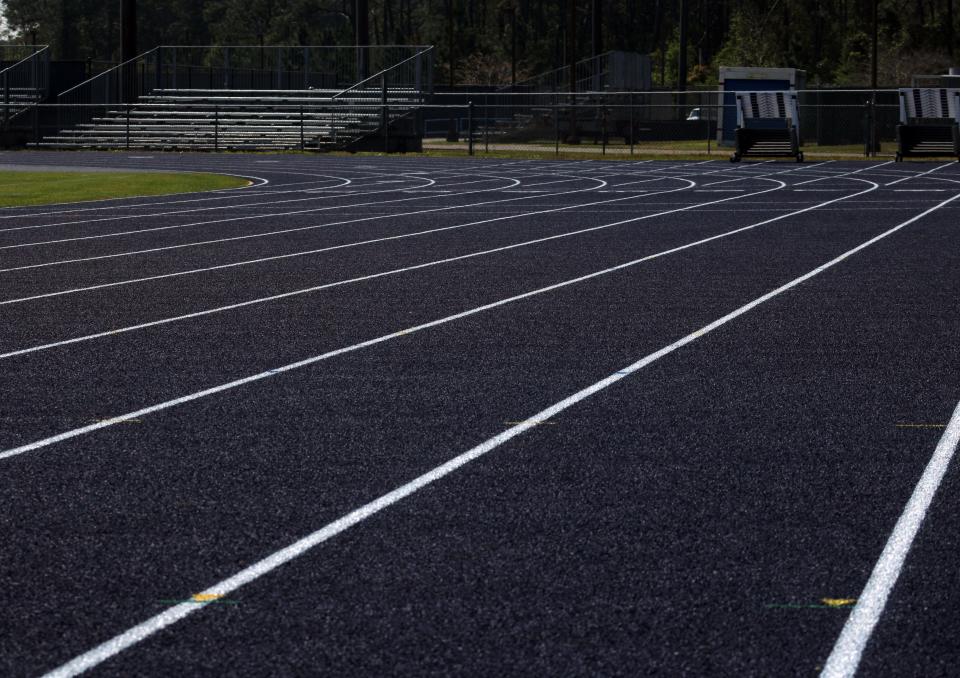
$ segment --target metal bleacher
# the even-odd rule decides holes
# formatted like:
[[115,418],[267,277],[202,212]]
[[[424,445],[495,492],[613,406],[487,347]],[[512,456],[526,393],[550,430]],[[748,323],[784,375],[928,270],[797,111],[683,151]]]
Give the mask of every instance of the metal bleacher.
[[731,156],[731,162],[738,162],[744,157],[793,157],[798,162],[803,162],[803,154],[800,148],[800,137],[799,116],[796,91],[770,91],[750,92],[736,92],[737,121],[735,153]]
[[899,90],[900,108],[900,123],[897,127],[898,150],[896,156],[898,162],[908,156],[950,156],[960,158],[960,89],[944,88],[905,88]]
[[[258,48],[215,48],[231,50],[216,68],[209,65],[209,55],[198,63],[177,59],[178,48],[162,47],[100,75],[59,96],[60,131],[43,139],[38,146],[65,149],[276,150],[306,149],[321,150],[350,149],[370,140],[393,149],[412,150],[421,137],[417,115],[431,86],[431,48],[371,48],[266,48],[274,63],[255,62]],[[253,65],[238,65],[239,58],[253,56]],[[359,77],[376,66],[384,66],[371,76]],[[300,61],[292,64],[291,53]]]

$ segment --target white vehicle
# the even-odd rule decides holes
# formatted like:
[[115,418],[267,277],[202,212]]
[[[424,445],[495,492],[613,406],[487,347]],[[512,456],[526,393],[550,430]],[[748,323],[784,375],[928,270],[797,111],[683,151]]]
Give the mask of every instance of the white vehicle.
[[716,120],[717,118],[717,109],[714,107],[698,107],[692,109],[686,118],[687,121]]

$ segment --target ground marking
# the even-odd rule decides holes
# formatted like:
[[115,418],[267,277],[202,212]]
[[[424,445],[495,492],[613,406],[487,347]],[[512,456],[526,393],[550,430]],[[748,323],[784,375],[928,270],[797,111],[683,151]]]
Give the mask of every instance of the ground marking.
[[[52,292],[0,301],[0,306],[131,284],[158,280],[237,267],[265,262],[323,253],[342,249],[415,237],[501,221],[523,218],[536,215],[558,212],[631,199],[632,197],[618,198],[508,215],[448,226],[402,234],[290,253],[171,273],[144,277]],[[530,244],[623,224],[632,221],[670,214],[687,208],[649,214],[636,219],[623,221],[582,230],[565,233],[485,251],[482,253],[488,253],[526,244]],[[696,184],[688,180],[682,179],[691,185],[648,194],[642,197],[651,197],[658,194],[684,191]],[[335,225],[366,221],[381,218],[379,215],[327,225]],[[477,205],[486,205],[508,201],[523,200],[528,198],[512,198],[501,201],[493,201]],[[754,195],[783,188],[780,186],[753,194]],[[373,274],[362,279],[378,277],[383,274]],[[405,215],[436,211],[432,209]],[[571,191],[560,195],[568,195],[577,191]],[[411,270],[417,266],[397,270]],[[648,181],[661,181],[660,177]],[[442,259],[441,263],[455,259]],[[591,189],[578,189],[586,192]],[[475,253],[468,256],[475,256],[481,253]],[[287,294],[273,297],[281,298]],[[307,288],[313,290],[320,288]],[[708,205],[714,203],[702,203]]]
[[[463,210],[468,208],[531,199],[530,197],[518,197],[457,206],[442,207],[395,214],[377,215],[338,222],[204,241],[75,259],[63,260],[4,269],[0,269],[0,273],[74,263],[81,263],[96,260],[136,255],[196,246],[214,244],[355,223],[457,209]],[[16,303],[117,286],[193,274],[298,256],[302,256],[327,251],[332,248],[321,248],[317,250],[310,250],[202,268],[83,287],[0,301],[0,305]],[[499,219],[517,218],[622,201],[639,196],[630,196],[625,198],[613,199],[506,216]],[[689,181],[681,176],[661,176],[617,184],[621,186],[670,179]],[[419,235],[486,223],[498,220],[492,219],[440,228],[413,234]],[[738,198],[749,198],[769,191],[765,190],[727,199],[701,204],[706,206]],[[566,195],[573,193],[597,191],[587,188],[543,196]],[[365,244],[379,239],[333,247],[335,248]],[[769,174],[773,175],[799,171],[803,167]],[[600,188],[608,184],[600,179],[590,178],[590,180],[602,182]],[[753,178],[767,179],[763,174]],[[650,177],[650,173],[644,173],[640,175]],[[709,173],[717,173],[725,170],[717,170]],[[848,173],[855,174],[863,169]]]
[[[100,234],[14,244],[0,246],[0,250],[5,250],[44,246],[141,234],[255,219],[312,214],[323,211],[342,210],[358,207],[373,206],[426,199],[432,196],[415,196],[411,197],[351,204],[347,205],[327,205],[308,209],[241,216],[182,224],[176,224]],[[245,210],[266,205],[270,206],[323,199],[313,195],[303,198],[299,198],[233,205],[207,207],[173,212],[163,212],[145,215],[116,216],[79,222],[66,222],[44,225],[47,226],[67,226],[105,221],[116,221],[128,219],[141,219],[204,211],[232,209],[241,209]],[[490,189],[482,189],[452,194],[451,197],[501,190],[497,187]],[[342,195],[356,196],[375,195],[381,194],[382,190],[377,191],[348,193]],[[462,182],[461,186],[490,182],[491,177],[479,180]],[[512,185],[519,185],[521,180],[495,177],[497,179],[516,182]],[[436,182],[432,180],[423,187],[432,185]]]
[[865,647],[882,614],[890,594],[899,577],[901,570],[915,538],[960,442],[960,404],[958,404],[934,452],[894,528],[856,605],[847,620],[821,674],[821,678],[850,678],[855,675]]
[[884,184],[886,186],[892,186],[908,180],[925,176],[939,169],[952,166],[956,163],[951,162],[941,165],[939,165],[929,170],[917,174],[913,174]]
[[[455,257],[334,282],[279,294],[254,299],[177,316],[170,317],[133,325],[15,350],[0,354],[0,360],[77,343],[194,318],[305,294],[343,285],[377,278],[505,250],[524,245],[580,234],[584,231],[575,231],[545,238]],[[795,214],[826,206],[870,191],[863,192],[808,207],[796,212],[791,212],[757,224],[753,224],[715,237],[728,235],[786,218]],[[585,231],[597,230],[622,224],[627,222],[615,222],[614,224],[597,226]],[[0,302],[0,305],[39,298],[43,296]],[[398,236],[390,236],[387,240],[413,236],[417,233]],[[726,200],[719,200],[697,205],[709,206]],[[650,218],[664,213],[658,213],[632,220]],[[45,296],[70,293],[67,291],[59,293],[49,293]],[[108,283],[99,287],[115,285],[120,283]],[[239,264],[221,265],[222,268]],[[336,246],[328,249],[335,249],[346,246]],[[456,228],[455,226],[439,230]]]
[[[332,522],[299,540],[206,589],[201,593],[224,596],[261,577],[405,498],[432,484],[534,427],[532,422],[549,420],[569,408],[639,371],[652,363],[825,271],[960,197],[959,193],[947,200],[866,241],[808,272],[742,306],[702,328],[646,356],[625,368],[573,394],[514,426]],[[92,668],[206,606],[202,603],[176,605],[93,648],[47,674],[47,678],[65,678],[75,676]],[[960,404],[951,423],[955,424],[952,439],[948,445],[941,444],[937,449],[950,447],[950,456],[960,439]],[[871,606],[866,591],[850,618]]]
[[856,599],[841,599],[823,598],[820,604],[802,604],[796,603],[770,604],[764,606],[769,609],[849,609],[856,601]]
[[[625,269],[639,264],[770,223],[811,211],[824,206],[876,190],[880,185],[867,180],[859,180],[873,185],[862,192],[838,198],[763,221],[666,250],[605,269],[477,307],[468,310],[329,352],[206,389],[118,416],[102,422],[75,429],[31,443],[0,452],[0,460],[12,457],[117,424],[127,420],[160,411],[238,387],[341,355],[466,317],[491,309]],[[738,196],[712,201],[721,202],[738,199]],[[694,333],[697,337],[709,330],[704,328]],[[684,211],[698,206],[694,205],[674,211]],[[636,221],[648,216],[627,221]],[[776,182],[783,186],[783,182],[772,180]],[[625,372],[616,376],[626,376]],[[71,343],[70,339],[62,343]]]

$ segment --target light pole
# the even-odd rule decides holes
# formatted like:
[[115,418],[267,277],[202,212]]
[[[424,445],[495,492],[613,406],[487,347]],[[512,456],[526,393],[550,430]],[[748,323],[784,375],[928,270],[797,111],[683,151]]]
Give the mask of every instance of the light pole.
[[[453,8],[453,0],[446,0],[445,6],[447,17],[449,76],[449,83],[451,95],[453,93],[455,82],[455,45],[454,36],[455,30]],[[450,109],[448,130],[446,140],[449,142],[455,142],[459,140],[459,134],[454,109]]]

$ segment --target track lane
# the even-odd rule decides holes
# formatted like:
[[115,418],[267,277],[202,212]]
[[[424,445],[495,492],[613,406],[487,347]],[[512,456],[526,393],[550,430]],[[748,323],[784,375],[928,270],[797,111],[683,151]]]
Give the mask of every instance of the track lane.
[[[197,493],[192,496],[189,492],[185,492],[179,496],[183,497],[183,501],[185,502],[183,510],[191,510],[195,509],[205,511],[207,516],[210,517],[215,516],[217,509],[215,504],[211,498],[200,499],[200,497],[205,497],[207,490],[201,489],[204,488],[203,480],[205,472],[207,478],[212,477],[218,473],[216,469],[216,463],[202,468],[196,467],[192,469],[184,469],[182,473],[192,473],[197,474],[196,481]],[[255,408],[250,412],[251,418],[247,420],[251,422],[257,421],[263,430],[272,430],[279,425],[276,420],[272,419],[270,415],[278,415],[272,408],[267,416],[257,419],[252,418],[258,410]],[[149,495],[151,484],[150,478],[145,476],[140,478],[127,477],[139,487],[145,488]],[[198,521],[193,528],[191,533],[195,535],[198,543],[202,543],[203,528],[202,523]],[[353,424],[352,428],[357,431],[357,435],[362,435],[362,432],[366,430],[366,427],[370,425],[370,422],[357,421]],[[231,459],[229,455],[225,454],[219,457],[223,465],[228,466],[236,463],[236,459]],[[173,650],[171,654],[162,658],[163,661],[173,661],[175,664],[178,659],[177,650]],[[702,265],[690,265],[685,269],[688,274],[691,271],[701,271],[708,270]],[[171,434],[168,428],[164,434],[156,439],[158,445],[163,446],[163,440],[168,439]],[[585,300],[578,296],[569,298],[576,304],[578,303],[582,305],[586,304]],[[396,388],[397,397],[402,397],[406,390],[403,386],[407,384],[401,384],[400,388]],[[465,378],[461,383],[461,390],[467,390],[471,380]],[[451,373],[458,369],[457,363],[451,362],[446,369]],[[552,373],[552,377],[562,374],[562,368],[559,364]],[[98,490],[106,495],[110,495],[113,490],[108,486]],[[443,390],[442,396],[437,399],[438,404],[445,397],[449,397],[450,390]],[[174,641],[177,647],[183,648],[182,637],[178,636]],[[133,453],[136,453],[137,444],[133,444],[130,448],[121,446],[123,449],[128,450]],[[289,504],[290,510],[294,510],[294,508],[297,504],[296,500],[292,497]],[[443,439],[442,428],[438,427],[435,433],[439,439]],[[540,391],[534,386],[530,386],[530,393],[539,395]],[[145,511],[139,518],[146,522],[150,513]],[[78,477],[84,477],[92,480],[95,474],[91,474],[87,472]],[[505,383],[510,373],[509,370],[504,373],[501,383]],[[345,371],[345,378],[343,382],[345,389],[350,382]],[[136,431],[123,433],[125,438],[127,434],[139,438]],[[603,322],[600,321],[594,325],[602,330],[605,329]],[[226,538],[223,543],[225,548],[230,548],[231,542]],[[137,595],[149,595],[149,591],[140,589]],[[441,426],[444,425],[451,426],[451,419],[440,422]],[[283,640],[271,636],[271,641],[281,643],[281,647]],[[290,417],[288,420],[292,425],[297,421],[297,417]],[[571,332],[574,332],[579,323],[575,323],[570,326]],[[656,306],[651,304],[650,313],[656,313]],[[148,467],[152,460],[148,458],[144,458],[144,462]],[[367,402],[369,404],[374,402],[373,400],[365,401],[361,398],[357,403],[362,403]],[[309,416],[310,409],[304,409],[303,413],[305,417]],[[207,661],[210,659],[204,660],[191,654],[191,656],[201,661],[199,665],[203,665],[202,661]],[[630,288],[626,288],[626,291],[621,293],[622,295],[630,295]],[[447,342],[437,342],[436,346],[440,347],[444,346]],[[209,638],[209,630],[204,630],[204,637]],[[710,293],[704,294],[702,290],[701,295],[705,297],[709,297]],[[212,436],[208,439],[211,441],[216,440],[216,436]],[[395,357],[393,353],[387,353],[387,357]],[[598,312],[597,317],[600,318],[606,317]],[[106,469],[111,468],[105,464],[101,468]],[[308,503],[307,496],[305,493],[303,499]],[[296,397],[292,392],[288,397],[291,398]],[[411,416],[417,410],[411,409]],[[370,394],[374,393],[372,384]],[[205,438],[200,437],[195,440],[204,440]],[[118,606],[124,607],[126,603],[122,603]],[[135,544],[132,543],[128,545],[133,548]],[[674,270],[672,275],[675,275],[678,271]],[[550,320],[546,322],[556,322],[556,320]],[[530,372],[524,371],[523,374],[529,374]],[[108,359],[106,353],[103,359]],[[526,368],[529,370],[535,370],[535,368]],[[471,385],[476,388],[476,382]],[[174,463],[174,458],[171,458],[171,463]],[[169,588],[167,593],[161,595],[169,595]],[[704,292],[709,288],[703,287]],[[251,472],[250,478],[255,477]],[[162,586],[158,586],[157,589],[162,589]],[[93,486],[88,485],[87,490]],[[154,585],[150,583],[151,590]],[[549,318],[551,314],[544,316]],[[219,473],[223,473],[222,467]],[[51,476],[51,482],[55,482]],[[316,493],[316,487],[312,490]],[[212,502],[209,504],[205,503],[208,501]],[[168,664],[161,664],[164,666],[168,666]],[[266,402],[271,402],[268,398]],[[54,473],[53,468],[50,473]],[[263,501],[267,501],[266,496]],[[142,666],[142,664],[137,664],[137,666]],[[316,648],[311,646],[314,651]],[[243,665],[238,663],[236,666]],[[622,298],[631,298],[626,296]],[[510,367],[516,367],[514,364]],[[114,605],[111,601],[111,607]],[[93,622],[95,625],[99,622]],[[356,469],[356,465],[352,468]],[[282,401],[287,403],[287,400]],[[304,443],[307,443],[305,438]],[[267,469],[264,466],[264,471]],[[188,580],[185,577],[184,581]],[[654,289],[658,289],[656,286]],[[473,345],[468,343],[467,345]],[[452,421],[456,421],[454,418]],[[181,490],[177,490],[179,493]],[[306,492],[305,488],[303,491]],[[321,651],[321,656],[323,656]]]
[[[470,383],[471,380],[466,377],[472,376],[474,375],[464,375],[464,378],[462,382],[462,386],[456,391],[459,393],[466,392],[471,390]],[[535,370],[531,373],[532,372],[524,372],[524,374],[532,378],[538,374],[542,374],[543,372],[542,367],[541,370]],[[385,365],[390,365],[394,364],[395,359],[400,357],[396,355],[392,355],[390,360],[383,361]],[[739,344],[743,342],[742,336],[735,335],[734,338],[736,344]],[[542,393],[541,389],[534,387],[532,387],[529,392],[532,393]],[[636,403],[642,403],[644,399],[641,398],[637,399],[629,399],[629,402]],[[561,361],[557,364],[563,364],[565,367],[569,364],[575,364],[575,361],[568,363],[568,361]],[[505,369],[510,370],[515,369],[515,366],[511,365],[507,365]],[[684,374],[691,374],[687,368],[688,366],[684,368]],[[404,370],[399,373],[402,374],[410,374],[409,370]],[[788,332],[792,330],[787,327],[783,327],[783,331]],[[284,400],[284,404],[290,404],[289,398]],[[701,297],[697,298],[701,301],[710,297]],[[568,502],[566,505],[569,507],[573,507],[573,504]],[[508,323],[504,327],[513,327],[513,325]],[[586,459],[592,459],[588,454]],[[440,341],[440,345],[443,345],[445,342]],[[761,323],[761,327],[767,326]],[[549,445],[547,449],[553,449]],[[423,335],[425,339],[428,335]],[[517,331],[520,331],[520,328],[517,328]],[[421,355],[425,355],[425,353],[421,353]],[[542,447],[540,451],[538,453],[542,452]],[[698,373],[695,370],[694,374]],[[155,655],[154,659],[158,658]],[[411,358],[415,359],[412,355]],[[806,290],[806,287],[802,288]],[[740,374],[743,374],[742,370]],[[735,405],[732,402],[731,405]],[[309,407],[306,404],[305,407]],[[469,407],[465,408],[469,410]],[[766,469],[764,466],[764,472]],[[448,560],[443,562],[449,562]]]

